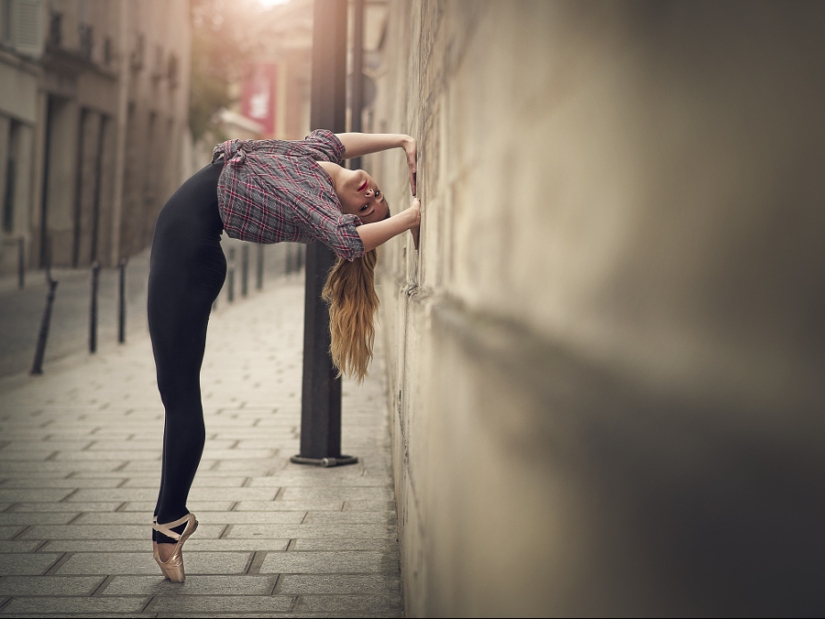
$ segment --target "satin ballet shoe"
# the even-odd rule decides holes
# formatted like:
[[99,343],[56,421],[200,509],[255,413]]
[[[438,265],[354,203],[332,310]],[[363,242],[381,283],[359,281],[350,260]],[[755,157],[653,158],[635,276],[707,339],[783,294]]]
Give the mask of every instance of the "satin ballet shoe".
[[[159,544],[155,543],[153,555],[165,578],[175,582],[184,582],[185,576],[182,552],[182,547],[185,541],[194,533],[198,526],[198,522],[193,513],[191,513],[173,522],[161,524],[156,521],[153,522],[153,530],[177,541],[172,552],[166,561],[161,560],[159,549]],[[177,533],[171,529],[186,524],[182,533]]]

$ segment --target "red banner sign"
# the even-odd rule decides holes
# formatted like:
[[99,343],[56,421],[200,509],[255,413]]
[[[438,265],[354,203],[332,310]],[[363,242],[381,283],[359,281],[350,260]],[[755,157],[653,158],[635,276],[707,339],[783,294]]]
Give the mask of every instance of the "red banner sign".
[[277,64],[256,63],[251,65],[247,69],[242,90],[242,102],[241,111],[244,116],[261,124],[264,128],[265,136],[270,137],[275,134],[276,102]]

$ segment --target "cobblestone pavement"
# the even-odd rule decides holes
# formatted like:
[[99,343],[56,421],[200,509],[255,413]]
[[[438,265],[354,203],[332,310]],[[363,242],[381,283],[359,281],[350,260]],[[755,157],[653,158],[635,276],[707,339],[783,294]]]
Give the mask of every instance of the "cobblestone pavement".
[[151,556],[150,521],[159,480],[162,410],[155,384],[150,345],[146,334],[95,355],[75,355],[54,362],[44,376],[0,379],[0,615],[125,616],[401,616],[399,565],[387,417],[380,354],[365,385],[344,384],[343,452],[359,456],[359,465],[328,469],[293,465],[287,459],[299,449],[303,285],[300,277],[282,278],[245,301],[221,305],[211,320],[202,380],[208,440],[188,507],[199,517],[200,528],[185,546],[186,583],[165,582]]

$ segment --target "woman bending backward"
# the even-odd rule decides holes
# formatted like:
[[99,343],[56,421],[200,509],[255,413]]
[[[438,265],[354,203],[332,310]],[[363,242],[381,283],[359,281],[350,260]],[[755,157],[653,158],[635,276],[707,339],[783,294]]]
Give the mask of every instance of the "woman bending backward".
[[408,135],[335,134],[319,129],[303,140],[230,140],[214,148],[212,162],[184,183],[162,208],[156,224],[151,254],[148,293],[148,319],[160,393],[165,410],[161,484],[153,522],[154,555],[165,577],[178,583],[184,580],[182,545],[197,528],[197,520],[185,505],[206,441],[199,381],[209,314],[226,276],[226,262],[219,242],[222,231],[239,240],[261,243],[320,241],[331,248],[339,258],[324,287],[324,298],[330,303],[331,355],[339,370],[361,381],[367,373],[374,339],[373,317],[379,301],[373,288],[377,246],[410,229],[417,244],[421,205],[416,198],[405,211],[391,217],[385,197],[374,179],[364,171],[342,168],[343,160],[398,147],[406,152],[411,190],[415,196],[416,141]]

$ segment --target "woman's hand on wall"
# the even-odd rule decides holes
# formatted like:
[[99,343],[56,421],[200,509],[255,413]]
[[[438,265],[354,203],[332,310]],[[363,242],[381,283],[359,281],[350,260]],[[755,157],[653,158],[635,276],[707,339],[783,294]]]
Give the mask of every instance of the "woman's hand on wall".
[[420,205],[421,207],[419,198],[414,198],[411,202],[410,207],[407,211],[409,213],[411,224],[410,231],[413,237],[414,247],[417,251],[419,247],[420,223],[421,218]]
[[416,196],[416,170],[417,148],[416,140],[410,136],[405,136],[402,146],[405,150],[409,172],[409,177],[412,195]]

